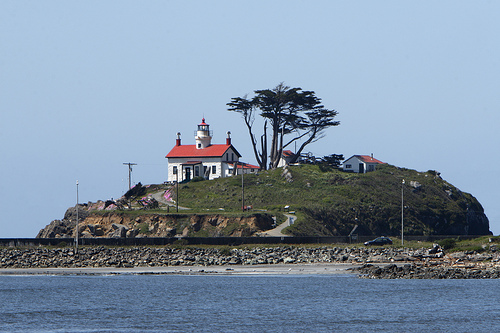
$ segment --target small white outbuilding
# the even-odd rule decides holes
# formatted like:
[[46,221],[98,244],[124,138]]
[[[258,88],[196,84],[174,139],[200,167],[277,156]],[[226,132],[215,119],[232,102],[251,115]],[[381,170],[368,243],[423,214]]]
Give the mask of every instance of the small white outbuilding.
[[365,155],[354,155],[348,159],[343,162],[343,171],[350,172],[360,173],[364,173],[372,171],[375,171],[377,165],[385,163],[375,158],[374,159],[373,154],[371,156]]

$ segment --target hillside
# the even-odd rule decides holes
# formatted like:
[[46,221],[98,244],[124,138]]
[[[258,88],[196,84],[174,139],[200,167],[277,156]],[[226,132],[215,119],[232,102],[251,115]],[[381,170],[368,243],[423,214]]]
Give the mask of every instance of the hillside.
[[[288,205],[298,216],[298,222],[285,230],[289,234],[298,236],[311,235],[346,235],[358,224],[357,233],[361,235],[401,235],[401,188],[403,179],[405,235],[481,235],[490,234],[488,220],[480,203],[470,194],[461,191],[441,178],[436,171],[419,172],[389,165],[381,165],[377,171],[364,174],[347,173],[336,170],[322,171],[319,166],[301,165],[244,176],[244,189],[245,205],[252,205],[254,209],[264,209],[270,211],[283,211],[283,206]],[[197,209],[208,208],[223,208],[227,211],[240,209],[242,192],[240,176],[209,181],[193,182],[179,185],[179,201],[181,205]]]
[[[346,236],[358,224],[356,233],[360,235],[376,235],[399,236],[401,232],[401,192],[403,188],[405,235],[490,235],[488,220],[480,203],[470,194],[461,191],[441,178],[436,171],[419,172],[389,165],[381,165],[376,171],[364,174],[347,173],[335,169],[325,170],[313,165],[301,165],[245,175],[243,190],[241,176],[211,180],[195,179],[188,183],[179,184],[179,205],[182,209],[177,214],[173,199],[177,199],[176,186],[162,185],[138,186],[119,200],[79,205],[79,233],[81,237],[100,237],[235,236],[253,236],[272,228],[272,216],[276,216],[278,223],[284,220],[283,214],[286,206],[297,215],[296,224],[284,229],[284,233],[296,236]],[[75,233],[75,207],[68,209],[63,220],[56,220],[40,231],[37,237],[73,237]],[[241,212],[243,191],[246,206],[253,206],[249,212]],[[127,208],[131,202],[133,210]]]

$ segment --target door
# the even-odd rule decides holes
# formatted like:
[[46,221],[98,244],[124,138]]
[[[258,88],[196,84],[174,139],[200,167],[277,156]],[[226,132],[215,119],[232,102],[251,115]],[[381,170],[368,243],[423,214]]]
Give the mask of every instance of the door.
[[359,173],[364,173],[364,164],[363,163],[359,163]]
[[191,168],[186,168],[185,174],[186,172],[185,179],[185,180],[190,181],[191,177]]

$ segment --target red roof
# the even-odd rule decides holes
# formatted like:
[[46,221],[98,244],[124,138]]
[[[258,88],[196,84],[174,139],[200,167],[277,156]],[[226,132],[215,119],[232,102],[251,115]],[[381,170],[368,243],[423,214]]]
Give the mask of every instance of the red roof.
[[203,122],[198,125],[209,125],[205,123],[205,119],[203,116],[202,121]]
[[174,146],[170,152],[166,156],[166,158],[174,158],[203,157],[222,157],[226,152],[231,147],[240,158],[241,156],[238,152],[232,145],[220,144],[214,144],[202,149],[197,149],[195,145],[184,145]]
[[283,156],[286,157],[291,157],[295,155],[291,150],[283,150],[282,153]]
[[[242,168],[242,163],[243,163],[243,168],[246,169],[259,169],[259,166],[248,164],[246,163],[240,162],[237,164],[237,168],[240,169]],[[234,163],[228,163],[229,165],[234,166]]]
[[355,155],[352,157],[356,157],[365,163],[370,163],[383,164],[385,163],[381,161],[370,156],[366,155]]

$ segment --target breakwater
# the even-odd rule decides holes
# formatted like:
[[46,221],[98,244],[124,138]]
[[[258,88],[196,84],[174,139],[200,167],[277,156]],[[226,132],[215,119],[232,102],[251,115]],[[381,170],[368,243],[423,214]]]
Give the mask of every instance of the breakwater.
[[430,249],[331,247],[301,247],[289,246],[242,248],[223,247],[219,248],[163,247],[81,247],[76,252],[74,248],[33,248],[19,249],[5,248],[0,250],[0,268],[74,268],[115,267],[120,268],[143,267],[190,266],[287,264],[348,263],[356,265],[352,271],[363,277],[376,278],[500,278],[500,253],[493,247],[480,253],[476,252],[458,252],[447,254],[437,245]]

